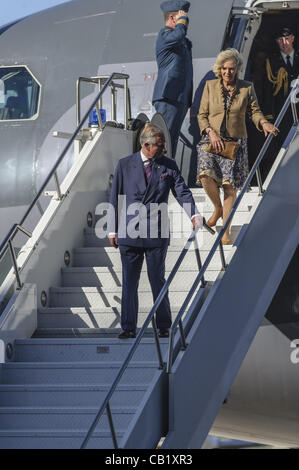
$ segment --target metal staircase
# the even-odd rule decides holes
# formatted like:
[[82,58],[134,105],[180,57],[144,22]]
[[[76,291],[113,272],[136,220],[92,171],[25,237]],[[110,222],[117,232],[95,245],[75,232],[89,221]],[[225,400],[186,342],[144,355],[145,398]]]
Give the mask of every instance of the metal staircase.
[[[95,228],[84,228],[84,247],[73,248],[73,267],[61,268],[61,285],[50,289],[49,307],[39,309],[36,330],[32,338],[15,340],[14,361],[3,364],[1,374],[0,397],[0,448],[79,448],[102,402],[134,340],[118,340],[117,335],[120,331],[121,266],[119,251],[107,246],[107,241],[96,237]],[[138,447],[153,448],[168,431],[168,415],[167,374],[159,368],[153,331],[149,329],[123,377],[111,402],[111,411],[119,447]],[[174,319],[198,272],[195,254],[189,250],[170,290],[170,298]],[[172,196],[170,202],[173,236],[166,260],[167,278],[187,240],[181,230],[190,230],[190,221]],[[88,448],[113,448],[113,443],[106,412],[88,443]],[[153,301],[144,265],[139,288],[140,306],[138,325],[143,325]],[[235,237],[240,227],[249,216],[254,201],[258,196],[257,189],[252,189],[246,196],[234,220],[233,233]],[[202,189],[193,189],[195,200],[207,218],[211,212],[211,207]],[[210,287],[221,269],[221,260],[218,254],[204,276]],[[203,262],[214,239],[208,232],[202,232],[198,237]],[[162,339],[161,344],[164,363],[167,359],[168,339]],[[140,429],[143,425],[151,430],[140,439]],[[225,247],[225,255],[229,253],[231,247]]]
[[[0,436],[0,448],[79,448],[93,419],[121,364],[123,356],[127,354],[129,344],[121,344],[113,338],[98,338],[96,339],[40,339],[18,340],[16,346],[16,362],[3,365],[2,382],[0,389],[0,421],[1,425]],[[152,342],[145,340],[139,353],[134,359],[116,393],[111,405],[111,410],[117,431],[117,437],[120,442],[143,400],[157,370],[156,364],[152,361]],[[89,444],[89,448],[113,448],[111,435],[106,416],[104,416]],[[99,348],[109,350],[109,353],[99,353]]]

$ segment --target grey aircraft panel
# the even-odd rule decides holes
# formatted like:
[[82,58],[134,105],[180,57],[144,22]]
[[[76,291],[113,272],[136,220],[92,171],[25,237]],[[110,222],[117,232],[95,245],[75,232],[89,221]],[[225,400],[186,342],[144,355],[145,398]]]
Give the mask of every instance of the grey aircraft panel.
[[273,325],[263,325],[259,330],[233,383],[226,402],[222,407],[213,425],[212,433],[219,436],[237,438],[250,441],[277,446],[298,447],[299,443],[299,406],[298,397],[299,387],[298,362],[294,363],[291,356],[294,352],[290,340]]
[[[58,156],[57,149],[58,143],[52,138],[52,150],[45,155],[39,153],[46,136],[61,116],[74,105],[75,83],[80,75],[92,76],[96,74],[98,63],[101,62],[102,45],[111,28],[113,15],[92,16],[107,11],[117,6],[117,2],[109,1],[99,3],[93,0],[71,2],[26,18],[5,32],[1,37],[1,65],[26,64],[42,85],[40,113],[36,121],[0,122],[0,137],[2,143],[0,157],[9,172],[9,180],[6,171],[1,171],[0,182],[1,188],[0,207],[28,204],[31,200]],[[63,125],[65,131],[73,131],[75,127],[75,111]],[[81,94],[85,95],[91,90],[83,89]],[[20,177],[23,184],[23,191],[20,191]],[[29,32],[34,32],[34,40]],[[9,164],[13,159],[13,165]]]
[[[114,19],[114,29],[111,33],[111,37],[105,48],[104,59],[103,63],[107,64],[124,62],[149,61],[155,60],[155,45],[157,36],[160,29],[163,25],[163,17],[160,7],[161,0],[151,0],[150,7],[145,9],[145,4],[139,0],[123,0]],[[190,23],[188,31],[188,36],[191,40],[193,44],[193,49],[192,53],[194,58],[205,58],[216,57],[221,48],[224,32],[233,0],[201,0],[196,2],[191,2],[191,7],[189,11]],[[132,16],[133,27],[129,20],[128,15]],[[136,43],[140,44],[139,48],[136,48]]]

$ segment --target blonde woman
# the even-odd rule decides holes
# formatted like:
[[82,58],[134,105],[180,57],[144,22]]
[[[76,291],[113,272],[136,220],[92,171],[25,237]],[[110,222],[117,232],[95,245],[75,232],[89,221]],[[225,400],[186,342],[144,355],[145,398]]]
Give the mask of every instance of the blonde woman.
[[[243,186],[248,174],[247,135],[245,121],[246,111],[259,131],[263,131],[266,138],[268,133],[277,134],[278,129],[268,122],[260,110],[252,83],[238,78],[242,63],[242,59],[237,49],[227,49],[218,54],[213,70],[217,78],[206,82],[198,115],[198,123],[203,136],[198,147],[197,183],[201,183],[204,189],[214,206],[214,211],[207,223],[211,227],[216,225],[217,220],[222,216],[224,225],[236,199],[236,190]],[[224,150],[225,142],[234,141],[239,144],[234,161],[221,155]],[[230,233],[230,227],[228,227],[222,239],[223,244],[232,244]],[[224,199],[222,204],[219,191],[219,187],[223,187]]]

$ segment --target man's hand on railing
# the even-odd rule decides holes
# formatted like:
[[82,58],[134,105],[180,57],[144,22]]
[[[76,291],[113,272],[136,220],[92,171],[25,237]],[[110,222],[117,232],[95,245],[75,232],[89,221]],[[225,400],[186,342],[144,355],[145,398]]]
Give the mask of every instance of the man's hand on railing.
[[201,229],[203,228],[203,217],[199,214],[197,215],[196,215],[192,218],[192,222],[193,228],[194,230],[197,226],[198,227]]
[[118,248],[117,238],[117,234],[109,234],[109,241],[111,246],[115,248]]

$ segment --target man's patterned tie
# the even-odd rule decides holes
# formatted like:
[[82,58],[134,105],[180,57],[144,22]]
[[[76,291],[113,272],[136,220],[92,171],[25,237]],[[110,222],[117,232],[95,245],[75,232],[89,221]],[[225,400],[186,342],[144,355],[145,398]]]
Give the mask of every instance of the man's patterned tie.
[[151,178],[152,172],[152,161],[150,160],[146,160],[148,161],[144,163],[148,165],[146,167],[145,169],[145,173],[147,182],[148,184]]

